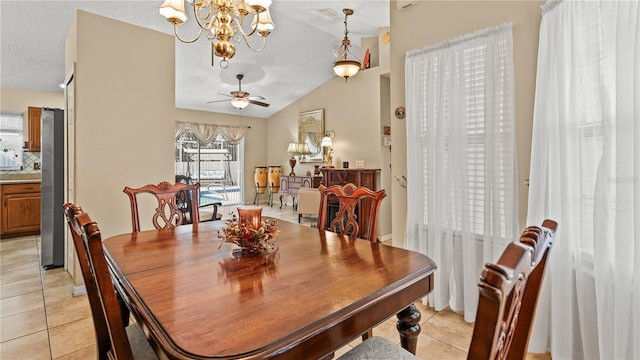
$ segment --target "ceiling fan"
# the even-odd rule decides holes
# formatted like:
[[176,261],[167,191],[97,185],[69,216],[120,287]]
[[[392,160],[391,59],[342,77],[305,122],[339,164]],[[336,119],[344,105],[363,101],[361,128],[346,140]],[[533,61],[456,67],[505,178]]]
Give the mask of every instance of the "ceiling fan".
[[[258,100],[264,100],[265,98],[261,96],[248,96],[251,95],[247,92],[241,90],[241,82],[244,76],[243,74],[237,74],[236,77],[238,80],[239,85],[238,87],[238,91],[231,91],[230,95],[219,93],[220,95],[232,97],[230,101],[231,105],[238,109],[242,109],[251,104],[260,106],[267,107],[271,104],[269,104]],[[211,101],[206,103],[214,103],[228,101],[230,100],[217,100],[215,101]]]

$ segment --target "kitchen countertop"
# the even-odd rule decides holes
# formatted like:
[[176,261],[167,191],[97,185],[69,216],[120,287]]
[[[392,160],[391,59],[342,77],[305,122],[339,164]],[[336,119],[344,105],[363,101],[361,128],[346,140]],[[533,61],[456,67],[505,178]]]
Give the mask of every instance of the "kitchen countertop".
[[0,184],[9,184],[24,183],[28,183],[41,182],[41,173],[31,173],[29,174],[0,174]]

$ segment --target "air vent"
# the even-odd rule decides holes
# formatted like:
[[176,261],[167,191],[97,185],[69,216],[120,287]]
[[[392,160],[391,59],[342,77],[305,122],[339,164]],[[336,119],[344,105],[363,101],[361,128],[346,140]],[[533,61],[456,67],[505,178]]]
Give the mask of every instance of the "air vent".
[[331,21],[341,20],[343,16],[338,15],[335,11],[329,8],[324,8],[326,9],[321,9],[317,10],[320,15],[325,18]]

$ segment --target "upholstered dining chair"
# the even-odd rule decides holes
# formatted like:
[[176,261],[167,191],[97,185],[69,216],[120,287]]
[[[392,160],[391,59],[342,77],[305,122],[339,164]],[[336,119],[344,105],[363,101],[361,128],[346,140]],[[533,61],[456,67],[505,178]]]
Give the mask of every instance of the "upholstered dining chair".
[[304,187],[299,189],[298,194],[298,206],[297,210],[298,214],[298,223],[300,223],[303,216],[308,216],[317,217],[319,209],[320,203],[320,191],[316,188],[312,188]]
[[[372,242],[377,242],[377,234],[378,214],[382,200],[386,195],[385,190],[373,191],[364,187],[358,187],[352,183],[348,183],[343,186],[335,185],[328,188],[321,184],[319,188],[321,198],[317,225],[319,229],[327,229],[342,234],[348,234],[352,237],[360,237],[368,240]],[[334,201],[333,199],[337,200],[338,210],[333,219],[328,219],[330,203]],[[365,206],[359,206],[364,201],[370,201],[371,205],[368,213],[364,213]],[[364,228],[360,229],[360,224],[365,224]],[[356,211],[361,212],[356,215]]]
[[125,328],[120,306],[105,258],[100,231],[96,222],[92,221],[89,215],[78,205],[67,203],[64,207],[66,218],[77,254],[89,301],[95,330],[97,347],[97,359],[101,360],[112,359],[158,359],[141,328],[135,323]]
[[[172,184],[163,181],[157,185],[150,184],[139,188],[135,188],[125,187],[123,191],[129,196],[131,208],[132,222],[133,232],[140,232],[140,220],[138,200],[138,195],[145,193],[151,194],[157,199],[158,205],[153,215],[152,220],[153,225],[157,229],[172,227],[183,224],[185,217],[185,212],[182,211],[186,205],[181,205],[176,199],[179,192],[184,191],[189,195],[189,199],[192,204],[198,204],[198,198],[199,184],[188,184],[180,183]],[[200,221],[198,207],[191,206],[189,215],[192,223],[197,223]]]
[[[555,238],[557,223],[552,220],[545,220],[541,226],[532,226],[525,229],[519,240],[509,243],[495,264],[486,264],[478,284],[480,293],[475,324],[467,359],[472,360],[517,359],[525,359],[536,308],[548,257]],[[419,359],[390,340],[375,336],[359,344],[338,359],[339,360]]]

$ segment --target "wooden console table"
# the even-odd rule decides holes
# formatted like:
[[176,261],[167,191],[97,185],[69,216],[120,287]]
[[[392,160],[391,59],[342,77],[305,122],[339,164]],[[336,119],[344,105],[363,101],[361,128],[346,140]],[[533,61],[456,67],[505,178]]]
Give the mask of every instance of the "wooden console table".
[[281,204],[280,209],[283,205],[283,196],[286,203],[286,196],[291,196],[294,210],[298,209],[297,208],[297,201],[298,193],[299,189],[304,187],[315,188],[319,187],[320,181],[318,177],[308,176],[280,176],[280,185],[279,196]]
[[[332,168],[321,168],[322,174],[323,174],[322,183],[325,187],[329,187],[335,185],[343,186],[348,183],[351,183],[359,187],[364,187],[377,192],[376,175],[381,169],[354,169]],[[372,205],[371,199],[360,200],[358,206],[362,209],[362,213],[368,214]],[[358,217],[358,223],[361,233],[368,225],[369,219],[365,217]],[[328,211],[331,211],[331,203],[336,203],[336,208],[335,209],[337,212],[337,198],[333,202],[331,198],[329,200],[330,205]],[[332,219],[331,216],[332,212],[330,212],[329,222],[326,223],[330,224]],[[358,236],[363,237],[362,233]]]

